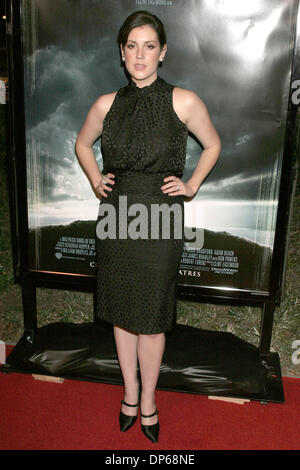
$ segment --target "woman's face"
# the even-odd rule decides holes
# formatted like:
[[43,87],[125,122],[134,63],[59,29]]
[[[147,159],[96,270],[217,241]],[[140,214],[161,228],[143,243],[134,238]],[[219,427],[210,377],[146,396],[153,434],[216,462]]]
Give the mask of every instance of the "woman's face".
[[157,70],[159,61],[163,59],[167,48],[166,44],[162,49],[156,31],[149,25],[144,25],[131,30],[128,37],[127,42],[124,47],[121,45],[121,51],[122,55],[125,59],[125,64],[128,72],[131,76],[132,80],[140,87],[146,86],[152,83],[157,77]]

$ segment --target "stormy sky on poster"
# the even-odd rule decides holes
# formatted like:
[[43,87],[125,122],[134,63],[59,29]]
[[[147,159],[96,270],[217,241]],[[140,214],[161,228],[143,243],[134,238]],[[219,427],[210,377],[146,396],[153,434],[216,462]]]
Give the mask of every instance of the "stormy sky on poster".
[[[99,95],[116,90],[127,83],[120,61],[116,37],[121,23],[128,14],[137,9],[146,9],[158,15],[165,23],[168,40],[168,52],[160,76],[169,82],[196,91],[206,104],[212,119],[222,139],[223,149],[218,163],[203,185],[193,203],[202,211],[205,227],[215,230],[225,230],[231,233],[268,244],[264,235],[257,239],[257,233],[271,233],[276,215],[278,168],[281,160],[285,127],[293,46],[292,29],[292,1],[274,0],[270,10],[268,1],[254,0],[241,2],[237,0],[174,0],[170,1],[140,0],[73,0],[27,1],[25,3],[25,57],[26,125],[28,172],[28,192],[31,226],[68,223],[75,220],[97,219],[98,203],[76,159],[74,150],[75,140],[90,107]],[[189,178],[197,162],[202,148],[189,137],[184,180]],[[94,148],[100,168],[102,164],[99,139]]]

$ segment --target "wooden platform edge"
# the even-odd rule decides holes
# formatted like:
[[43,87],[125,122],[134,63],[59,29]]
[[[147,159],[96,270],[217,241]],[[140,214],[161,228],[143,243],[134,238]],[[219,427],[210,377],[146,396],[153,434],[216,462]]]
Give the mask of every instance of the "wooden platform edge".
[[246,402],[250,402],[250,399],[242,399],[230,397],[214,396],[210,396],[212,395],[208,396],[208,399],[222,401],[233,403],[237,404],[242,405]]
[[35,380],[39,380],[44,381],[58,383],[62,383],[64,382],[64,378],[57,377],[44,375],[34,374],[32,374],[32,376]]

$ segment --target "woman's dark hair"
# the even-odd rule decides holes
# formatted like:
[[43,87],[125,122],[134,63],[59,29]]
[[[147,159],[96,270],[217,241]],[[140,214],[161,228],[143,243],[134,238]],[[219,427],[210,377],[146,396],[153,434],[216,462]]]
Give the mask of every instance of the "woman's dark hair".
[[167,41],[164,26],[160,19],[156,16],[146,11],[142,10],[138,10],[127,17],[121,27],[119,31],[118,38],[118,44],[121,44],[123,47],[127,43],[128,37],[133,28],[148,25],[152,27],[156,32],[158,36],[161,48],[165,45]]

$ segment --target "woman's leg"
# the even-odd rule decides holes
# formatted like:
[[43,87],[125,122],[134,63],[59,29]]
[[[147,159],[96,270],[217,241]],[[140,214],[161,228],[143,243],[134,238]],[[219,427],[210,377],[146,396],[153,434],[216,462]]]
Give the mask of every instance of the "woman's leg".
[[[114,325],[114,334],[119,362],[123,377],[124,383],[124,400],[126,403],[134,405],[138,403],[138,398],[139,386],[137,376],[137,351],[138,335],[122,328]],[[126,407],[128,406],[122,404],[122,412],[127,415],[132,416],[137,415],[138,408]]]
[[[155,391],[160,371],[160,368],[165,347],[165,334],[163,333],[152,335],[145,335],[139,334],[138,338],[137,351],[142,385],[141,404],[141,410],[144,415],[150,415],[156,410],[155,399]],[[152,425],[156,423],[159,417],[155,416],[151,418],[142,418],[142,424],[148,425]]]

